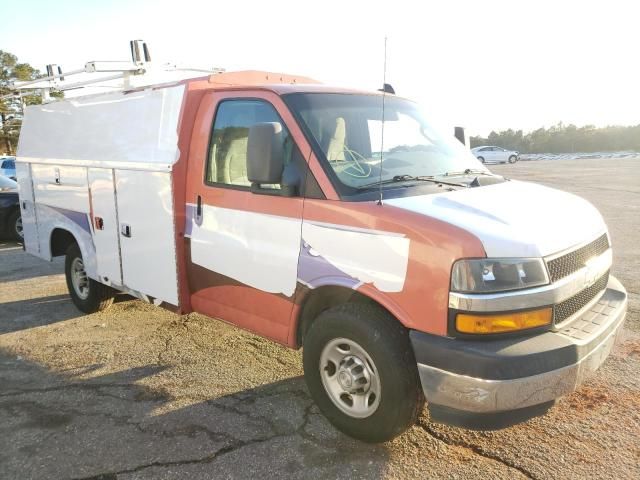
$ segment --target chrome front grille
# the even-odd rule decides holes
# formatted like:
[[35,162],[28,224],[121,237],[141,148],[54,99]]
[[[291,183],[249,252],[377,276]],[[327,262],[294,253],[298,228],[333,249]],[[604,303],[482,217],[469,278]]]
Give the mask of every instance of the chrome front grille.
[[554,319],[554,324],[559,324],[579,311],[595,298],[600,293],[606,288],[609,278],[609,270],[604,275],[599,278],[594,284],[581,291],[575,295],[555,305],[553,309]]
[[587,260],[593,257],[598,256],[605,252],[609,247],[609,242],[606,232],[594,241],[584,246],[573,251],[548,261],[547,266],[551,281],[554,282],[567,276],[577,271],[585,266]]

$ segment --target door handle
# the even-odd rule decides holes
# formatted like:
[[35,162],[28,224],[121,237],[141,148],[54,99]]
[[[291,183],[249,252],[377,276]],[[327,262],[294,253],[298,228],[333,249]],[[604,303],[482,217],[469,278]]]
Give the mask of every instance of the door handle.
[[203,208],[202,203],[202,199],[201,195],[197,195],[196,204],[195,220],[197,224],[201,224],[202,220]]
[[126,224],[121,224],[121,232],[122,236],[129,238],[131,237],[131,229],[130,225]]

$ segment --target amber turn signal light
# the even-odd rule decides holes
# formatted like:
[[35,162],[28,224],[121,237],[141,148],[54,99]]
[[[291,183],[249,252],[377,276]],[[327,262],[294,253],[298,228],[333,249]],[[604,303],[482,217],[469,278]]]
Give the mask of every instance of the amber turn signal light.
[[504,314],[491,314],[487,315],[473,314],[458,314],[456,318],[456,328],[458,332],[472,334],[487,334],[509,332],[529,329],[551,324],[552,316],[552,308],[545,308],[537,310]]

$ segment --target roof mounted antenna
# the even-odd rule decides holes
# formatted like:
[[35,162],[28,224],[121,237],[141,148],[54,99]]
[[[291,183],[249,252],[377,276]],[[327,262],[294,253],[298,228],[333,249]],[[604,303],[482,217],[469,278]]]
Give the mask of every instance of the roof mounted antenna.
[[384,56],[383,79],[382,98],[382,114],[381,137],[380,157],[379,172],[379,198],[377,204],[383,206],[382,176],[382,168],[384,153],[384,137],[385,115],[385,102],[387,93],[395,93],[390,85],[386,83],[387,57],[387,36],[384,37]]

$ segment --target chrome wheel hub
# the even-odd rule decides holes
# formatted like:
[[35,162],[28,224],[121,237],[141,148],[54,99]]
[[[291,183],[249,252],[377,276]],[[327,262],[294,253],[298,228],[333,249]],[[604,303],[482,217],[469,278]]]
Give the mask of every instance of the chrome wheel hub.
[[351,394],[362,393],[366,393],[370,387],[370,374],[364,362],[358,357],[354,355],[349,355],[342,360],[338,369],[337,380],[343,390]]
[[83,260],[81,258],[75,257],[71,264],[71,279],[74,290],[76,294],[80,299],[84,300],[88,298],[89,294],[89,279],[84,268]]
[[333,340],[326,345],[321,353],[319,366],[322,383],[329,397],[338,408],[348,415],[357,418],[365,418],[373,414],[378,407],[381,396],[381,386],[376,366],[366,351],[358,344],[350,339],[339,338]]

